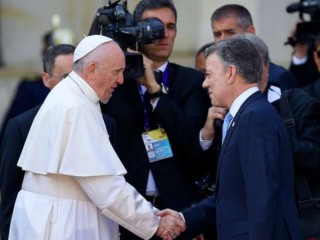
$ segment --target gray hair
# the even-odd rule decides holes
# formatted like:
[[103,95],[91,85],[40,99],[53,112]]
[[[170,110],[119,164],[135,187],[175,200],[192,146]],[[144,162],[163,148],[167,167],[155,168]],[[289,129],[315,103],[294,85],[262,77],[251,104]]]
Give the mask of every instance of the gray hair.
[[260,83],[263,69],[262,68],[262,60],[260,55],[255,46],[247,39],[244,36],[240,35],[228,39],[222,40],[216,43],[212,46],[207,49],[205,54],[206,58],[212,54],[216,54],[220,59],[225,67],[232,65],[236,66],[237,72],[240,76],[244,78],[247,83]]
[[265,66],[269,64],[270,61],[268,47],[264,41],[260,38],[254,34],[250,33],[244,33],[243,36],[247,39],[254,45],[261,56],[262,58],[263,63]]
[[218,21],[222,19],[227,17],[232,16],[237,18],[237,23],[243,30],[244,31],[253,24],[253,21],[250,13],[246,7],[236,4],[226,4],[219,8],[214,11],[211,17],[211,22]]

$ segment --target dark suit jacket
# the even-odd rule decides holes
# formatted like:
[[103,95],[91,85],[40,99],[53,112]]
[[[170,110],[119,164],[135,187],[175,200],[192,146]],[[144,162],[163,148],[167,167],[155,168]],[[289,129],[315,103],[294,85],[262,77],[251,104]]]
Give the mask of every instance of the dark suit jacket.
[[[317,173],[316,175],[320,174],[319,170],[320,168],[320,115],[319,106],[317,101],[302,90],[300,89],[291,89],[283,92],[282,95],[286,94],[295,123],[295,131],[296,135],[295,137],[290,135],[291,144],[293,152],[293,156],[296,170],[299,169],[309,172],[308,175],[315,171]],[[281,115],[279,100],[272,103],[272,104],[277,110],[280,115]],[[320,185],[320,179],[318,182]]]
[[206,118],[207,110],[210,104],[208,96],[202,85],[204,78],[203,74],[196,70],[171,63],[168,63],[168,82],[169,92],[167,96],[161,96],[157,105],[153,112],[151,108],[150,101],[146,93],[144,100],[147,106],[148,115],[150,119],[151,128],[156,129],[159,123],[167,132],[174,156],[170,158],[152,163],[150,165],[141,134],[145,132],[144,125],[144,109],[142,101],[140,97],[136,80],[132,79],[125,79],[124,84],[120,86],[115,90],[111,99],[106,105],[102,105],[102,111],[112,116],[117,121],[119,145],[117,152],[120,158],[127,170],[126,179],[131,184],[143,195],[145,195],[149,170],[151,169],[164,206],[179,210],[191,205],[196,199],[193,179],[191,177],[194,166],[188,154],[188,148],[190,148],[190,139],[193,139],[203,125]]
[[320,104],[320,78],[317,79],[317,80],[311,83],[310,83],[301,89],[303,89],[305,91],[311,96],[317,99]]
[[[313,82],[318,78],[319,74],[317,67],[314,61],[313,55],[314,47],[310,48],[309,47],[307,62],[303,64],[299,65],[294,65],[291,61],[291,64],[289,69],[295,76],[297,80],[297,87],[301,88]],[[314,45],[313,43],[312,46]]]
[[[290,144],[286,130],[277,112],[267,101],[261,92],[256,92],[243,103],[232,122],[221,149],[218,162],[216,200],[207,200],[183,213],[186,219],[187,227],[199,224],[205,217],[214,224],[214,207],[216,204],[216,218],[218,238],[223,240],[240,239],[265,240],[302,239],[299,229],[298,217],[294,200],[293,165]],[[209,215],[205,209],[212,212]]]
[[[320,198],[320,121],[320,109],[317,101],[302,90],[300,89],[289,89],[291,90],[284,91],[281,98],[287,96],[288,101],[292,114],[292,116],[295,122],[295,126],[293,130],[295,134],[290,133],[290,139],[293,152],[293,156],[295,169],[295,176],[301,177],[302,176],[307,180],[309,189],[311,194],[314,198]],[[298,187],[297,196],[301,198],[305,198],[304,191],[306,191]],[[273,104],[281,115],[279,100],[273,103]]]
[[[35,107],[13,118],[8,122],[3,140],[1,144],[1,148],[0,157],[1,161],[0,174],[1,199],[0,208],[0,217],[1,239],[4,240],[8,239],[9,230],[11,218],[16,197],[21,188],[24,175],[24,171],[19,167],[17,165],[18,160],[34,118],[39,110],[41,105]],[[115,137],[116,125],[114,119],[104,114],[103,116],[110,138],[111,143],[116,144],[116,135]]]
[[268,82],[281,88],[281,90],[283,90],[297,87],[297,80],[295,76],[289,71],[283,67],[270,62],[269,67],[269,77]]

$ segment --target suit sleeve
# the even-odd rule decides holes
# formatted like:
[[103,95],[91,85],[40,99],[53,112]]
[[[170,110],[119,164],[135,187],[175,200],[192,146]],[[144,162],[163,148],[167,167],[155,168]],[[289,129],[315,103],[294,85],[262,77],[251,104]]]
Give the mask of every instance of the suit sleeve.
[[300,65],[296,65],[291,62],[291,64],[289,70],[290,71],[294,74],[297,80],[298,84],[298,86],[296,87],[300,88],[312,82],[318,78],[319,73],[317,69],[317,67],[313,59],[312,52],[311,50],[308,54],[308,58],[306,63]]
[[320,125],[319,106],[316,100],[312,98],[303,92],[296,89],[291,96],[287,99],[289,100],[295,122],[296,136],[290,135],[291,144],[292,146],[295,165],[301,168],[309,170],[320,170],[320,137]]
[[185,219],[187,228],[185,233],[184,233],[187,238],[188,239],[199,235],[207,230],[210,230],[216,227],[216,209],[215,198],[213,197],[208,197],[196,205],[183,211],[182,212],[183,215]]

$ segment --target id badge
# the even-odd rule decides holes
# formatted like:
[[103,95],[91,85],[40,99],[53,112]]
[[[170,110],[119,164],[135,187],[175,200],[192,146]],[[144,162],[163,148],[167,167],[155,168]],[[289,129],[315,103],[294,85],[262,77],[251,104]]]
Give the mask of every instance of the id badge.
[[148,155],[149,161],[149,162],[153,162],[161,160],[172,157],[173,155],[172,151],[167,134],[163,128],[159,128],[154,130],[142,133],[142,138]]

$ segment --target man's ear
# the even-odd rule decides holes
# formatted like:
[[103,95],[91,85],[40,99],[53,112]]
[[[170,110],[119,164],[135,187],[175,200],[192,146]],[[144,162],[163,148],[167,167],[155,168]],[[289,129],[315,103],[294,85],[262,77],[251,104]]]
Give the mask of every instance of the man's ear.
[[319,59],[318,55],[316,51],[313,52],[313,57],[317,67],[317,68],[320,73],[320,57]]
[[236,76],[237,72],[237,69],[235,65],[232,65],[228,66],[228,71],[227,69],[228,77],[228,83],[231,84],[235,81]]
[[43,83],[47,88],[51,89],[50,88],[50,79],[51,81],[50,76],[48,73],[44,72],[42,72],[42,76],[41,74]]
[[253,25],[251,25],[246,29],[246,33],[247,32],[254,34],[256,33],[255,29]]

